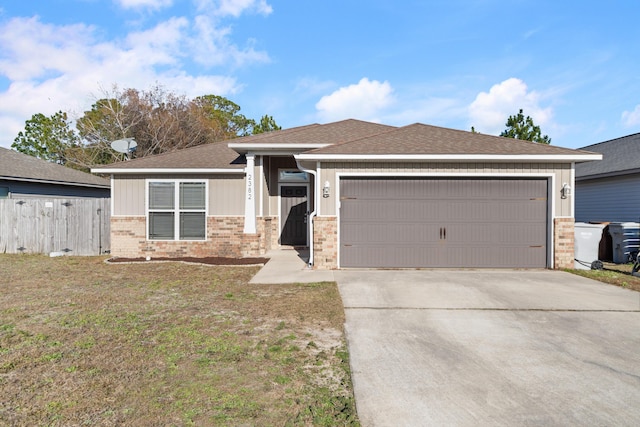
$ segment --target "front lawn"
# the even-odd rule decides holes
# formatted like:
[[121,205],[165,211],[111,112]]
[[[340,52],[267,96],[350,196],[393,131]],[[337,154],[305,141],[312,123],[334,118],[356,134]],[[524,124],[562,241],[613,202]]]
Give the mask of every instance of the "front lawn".
[[288,285],[248,285],[258,267],[218,267],[177,263],[106,264],[103,257],[59,257],[0,254],[0,425],[60,426],[81,425],[127,426],[174,425],[279,425],[357,425],[343,326],[344,312],[335,283]]

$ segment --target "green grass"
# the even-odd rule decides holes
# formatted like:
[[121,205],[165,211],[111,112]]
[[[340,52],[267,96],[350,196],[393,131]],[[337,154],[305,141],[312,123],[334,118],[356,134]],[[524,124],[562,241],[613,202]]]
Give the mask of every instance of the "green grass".
[[257,270],[253,267],[214,267],[174,263],[104,264],[104,258],[50,257],[0,254],[0,265],[4,274],[0,281],[0,425],[65,426],[69,425],[142,426],[154,425],[359,426],[354,404],[348,358],[343,332],[344,312],[335,283],[287,285],[248,285],[248,281]]
[[633,264],[622,264],[604,263],[604,270],[581,270],[567,269],[565,271],[605,283],[636,291],[640,291],[640,277],[631,275]]

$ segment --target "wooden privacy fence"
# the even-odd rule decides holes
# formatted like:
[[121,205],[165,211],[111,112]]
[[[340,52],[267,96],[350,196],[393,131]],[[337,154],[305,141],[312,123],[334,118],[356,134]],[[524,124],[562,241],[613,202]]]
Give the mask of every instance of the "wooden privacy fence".
[[66,199],[40,198],[0,199],[0,253],[61,253],[69,255],[97,255],[109,252],[110,248],[110,198],[70,198]]

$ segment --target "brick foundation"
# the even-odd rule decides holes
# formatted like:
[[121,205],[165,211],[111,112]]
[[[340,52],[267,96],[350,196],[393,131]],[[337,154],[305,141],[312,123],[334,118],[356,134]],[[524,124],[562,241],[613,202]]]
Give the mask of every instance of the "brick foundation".
[[338,224],[337,217],[316,217],[314,220],[314,268],[319,269],[336,269],[338,261]]
[[156,241],[146,240],[146,217],[111,217],[111,252],[113,256],[130,258],[135,257],[205,257],[210,256],[233,257],[263,256],[272,246],[272,237],[274,233],[274,222],[277,228],[277,220],[271,217],[258,219],[256,224],[257,234],[244,234],[244,217],[207,217],[207,239],[203,241]]
[[575,255],[574,244],[574,218],[554,218],[554,269],[574,268],[574,259]]

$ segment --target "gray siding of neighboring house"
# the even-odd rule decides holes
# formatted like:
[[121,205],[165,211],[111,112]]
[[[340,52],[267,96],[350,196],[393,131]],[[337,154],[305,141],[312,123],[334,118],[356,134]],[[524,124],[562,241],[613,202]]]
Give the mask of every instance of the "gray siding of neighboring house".
[[640,222],[640,176],[635,174],[614,177],[576,181],[575,187],[576,221],[581,222]]
[[60,198],[78,197],[83,198],[110,198],[110,188],[100,188],[69,185],[43,183],[8,180],[0,180],[0,187],[8,188],[11,198],[30,198],[37,197]]

